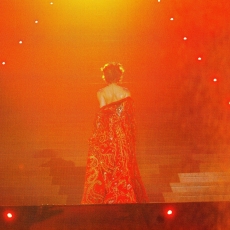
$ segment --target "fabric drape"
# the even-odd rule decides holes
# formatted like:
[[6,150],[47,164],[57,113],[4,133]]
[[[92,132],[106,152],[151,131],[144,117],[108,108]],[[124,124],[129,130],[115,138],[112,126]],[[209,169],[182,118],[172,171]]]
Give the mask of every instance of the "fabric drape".
[[117,101],[100,108],[95,117],[94,127],[92,136],[89,140],[89,149],[87,161],[85,181],[82,204],[104,204],[127,203],[143,203],[148,201],[148,199],[141,178],[136,160],[135,143],[135,125],[133,101],[131,97],[127,97],[127,98]]

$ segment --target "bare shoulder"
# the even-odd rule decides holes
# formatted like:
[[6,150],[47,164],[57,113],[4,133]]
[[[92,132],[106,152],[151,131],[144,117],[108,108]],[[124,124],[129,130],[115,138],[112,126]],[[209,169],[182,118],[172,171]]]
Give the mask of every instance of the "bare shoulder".
[[97,98],[99,102],[100,106],[101,107],[105,105],[106,104],[105,99],[103,93],[103,89],[99,89],[101,90],[98,90],[97,94]]
[[124,90],[126,97],[131,96],[131,94],[128,88],[122,87],[123,91]]
[[102,88],[98,90],[97,93],[98,94],[99,94],[103,93],[103,89],[105,88]]
[[99,100],[100,99],[103,97],[104,92],[103,87],[101,90],[100,88],[97,92],[97,96]]

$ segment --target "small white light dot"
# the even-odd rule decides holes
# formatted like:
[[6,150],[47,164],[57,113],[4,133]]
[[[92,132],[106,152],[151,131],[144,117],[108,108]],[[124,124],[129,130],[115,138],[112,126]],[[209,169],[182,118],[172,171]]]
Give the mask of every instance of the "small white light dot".
[[23,43],[21,39],[19,42],[19,44],[22,44]]
[[198,57],[199,62],[201,60],[203,59],[200,57]]
[[2,64],[3,65],[5,65],[7,63],[3,61]]
[[7,213],[7,217],[11,219],[13,217],[12,213]]
[[160,0],[157,1],[160,2]]
[[169,19],[172,21],[175,19],[173,17]]
[[187,37],[182,38],[185,40],[187,40]]
[[216,82],[217,82],[217,78],[214,78],[213,81]]
[[38,24],[38,20],[35,20],[35,23]]
[[168,210],[167,213],[168,215],[172,215],[173,211],[172,213],[172,210]]
[[53,2],[50,2],[51,5],[53,5]]

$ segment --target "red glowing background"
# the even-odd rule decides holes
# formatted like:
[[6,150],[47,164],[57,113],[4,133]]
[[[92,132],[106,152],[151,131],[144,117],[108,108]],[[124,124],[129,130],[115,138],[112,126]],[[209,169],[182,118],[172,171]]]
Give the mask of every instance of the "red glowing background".
[[95,112],[98,108],[96,97],[97,90],[104,86],[101,76],[100,67],[111,60],[122,63],[125,69],[124,86],[129,88],[135,103],[138,135],[137,156],[141,173],[151,202],[217,201],[230,200],[229,185],[230,104],[230,69],[229,65],[230,33],[230,2],[225,0],[213,1],[148,0],[144,1],[100,0],[69,1],[59,0],[51,1],[35,0],[1,0],[0,5],[0,153],[1,160],[0,169],[0,205],[78,204],[81,198],[88,145],[87,141],[90,136]]

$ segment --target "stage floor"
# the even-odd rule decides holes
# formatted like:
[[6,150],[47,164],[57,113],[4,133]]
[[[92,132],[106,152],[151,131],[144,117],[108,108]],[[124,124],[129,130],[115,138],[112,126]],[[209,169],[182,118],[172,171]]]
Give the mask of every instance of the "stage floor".
[[[170,203],[134,204],[110,205],[89,205],[67,206],[37,206],[11,207],[1,206],[1,217],[0,229],[23,230],[70,230],[74,229],[87,230],[91,229],[104,230],[129,229],[136,230],[155,229],[160,230],[164,229],[187,230],[225,230],[230,228],[230,222],[229,218],[230,214],[230,203],[224,202],[217,202],[207,203],[202,202],[198,203]],[[6,213],[12,213],[13,217],[8,219],[7,220]],[[172,211],[172,215],[167,214],[168,209]]]

